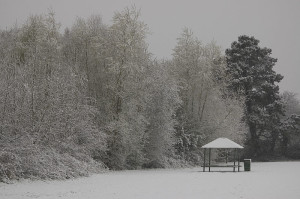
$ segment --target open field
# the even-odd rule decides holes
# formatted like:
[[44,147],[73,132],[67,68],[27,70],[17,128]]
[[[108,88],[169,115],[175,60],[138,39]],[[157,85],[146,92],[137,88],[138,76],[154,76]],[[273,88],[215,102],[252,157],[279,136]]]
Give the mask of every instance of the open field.
[[[197,199],[201,198],[208,199],[234,199],[238,198],[249,199],[300,199],[300,162],[272,162],[270,163],[252,163],[252,172],[230,172],[231,168],[221,169],[228,172],[207,172],[203,173],[201,168],[182,169],[152,170],[126,171],[110,172],[94,175],[90,177],[63,181],[49,181],[45,182],[41,181],[24,181],[13,184],[0,184],[0,199],[15,199],[38,198],[53,199],[51,198],[82,199],[94,198],[103,199]],[[212,171],[217,171],[219,168],[212,168]]]

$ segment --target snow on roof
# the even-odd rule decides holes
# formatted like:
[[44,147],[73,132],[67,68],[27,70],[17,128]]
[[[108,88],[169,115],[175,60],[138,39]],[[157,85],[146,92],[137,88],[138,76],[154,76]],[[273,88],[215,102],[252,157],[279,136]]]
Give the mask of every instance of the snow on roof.
[[202,148],[244,148],[244,147],[238,144],[227,138],[219,138],[201,147]]

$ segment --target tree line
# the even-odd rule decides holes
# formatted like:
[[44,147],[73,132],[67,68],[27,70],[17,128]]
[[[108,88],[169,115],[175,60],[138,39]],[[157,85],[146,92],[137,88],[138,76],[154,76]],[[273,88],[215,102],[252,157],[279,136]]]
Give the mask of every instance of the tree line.
[[140,18],[140,11],[134,8],[126,8],[114,15],[111,25],[104,24],[100,16],[94,15],[87,19],[77,18],[73,26],[60,33],[60,24],[56,22],[54,12],[50,11],[47,15],[38,15],[29,17],[24,25],[0,31],[0,149],[0,180],[27,178],[50,179],[62,179],[85,175],[107,169],[131,169],[176,167],[201,164],[202,158],[201,145],[219,137],[226,137],[245,145],[249,156],[258,157],[275,153],[286,155],[296,151],[293,157],[299,157],[299,143],[294,141],[298,134],[300,106],[295,94],[287,92],[280,96],[277,83],[282,79],[281,75],[275,73],[272,68],[277,60],[271,57],[271,49],[258,47],[259,41],[252,37],[242,36],[223,54],[220,47],[214,42],[204,44],[186,27],[176,41],[171,60],[158,60],[149,52],[146,38],[149,31],[147,26]]

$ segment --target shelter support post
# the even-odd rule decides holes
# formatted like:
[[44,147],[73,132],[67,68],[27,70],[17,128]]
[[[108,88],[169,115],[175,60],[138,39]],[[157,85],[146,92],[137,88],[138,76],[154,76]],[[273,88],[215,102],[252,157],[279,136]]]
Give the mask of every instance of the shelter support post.
[[228,150],[226,150],[226,165],[228,162]]
[[211,163],[211,148],[209,148],[209,173],[210,171],[211,167],[210,169]]
[[236,160],[236,148],[234,151],[234,165],[233,170],[235,173]]
[[238,152],[238,172],[240,172],[240,150],[238,149],[237,148]]
[[205,172],[206,158],[206,148],[204,148],[204,159],[203,168],[203,172]]

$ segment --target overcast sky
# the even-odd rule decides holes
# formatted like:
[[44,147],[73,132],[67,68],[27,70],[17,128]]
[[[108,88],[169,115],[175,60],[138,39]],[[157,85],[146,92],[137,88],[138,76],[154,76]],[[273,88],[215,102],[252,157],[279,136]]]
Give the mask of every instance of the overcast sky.
[[221,46],[223,50],[230,47],[230,44],[243,34],[253,36],[261,41],[260,46],[273,49],[273,57],[278,58],[278,60],[275,70],[286,78],[280,83],[281,91],[287,90],[298,93],[298,99],[300,94],[300,0],[179,0],[85,0],[81,1],[77,0],[0,0],[0,29],[8,29],[14,24],[23,24],[27,17],[32,14],[38,14],[47,13],[47,9],[51,7],[55,11],[57,20],[61,23],[63,29],[72,25],[77,16],[86,18],[93,14],[101,14],[105,23],[110,24],[115,11],[119,11],[126,7],[135,4],[136,7],[141,9],[141,18],[149,27],[152,34],[148,36],[149,50],[158,58],[171,58],[172,50],[176,44],[176,39],[181,33],[184,27],[190,28],[194,33],[204,44],[214,40]]

